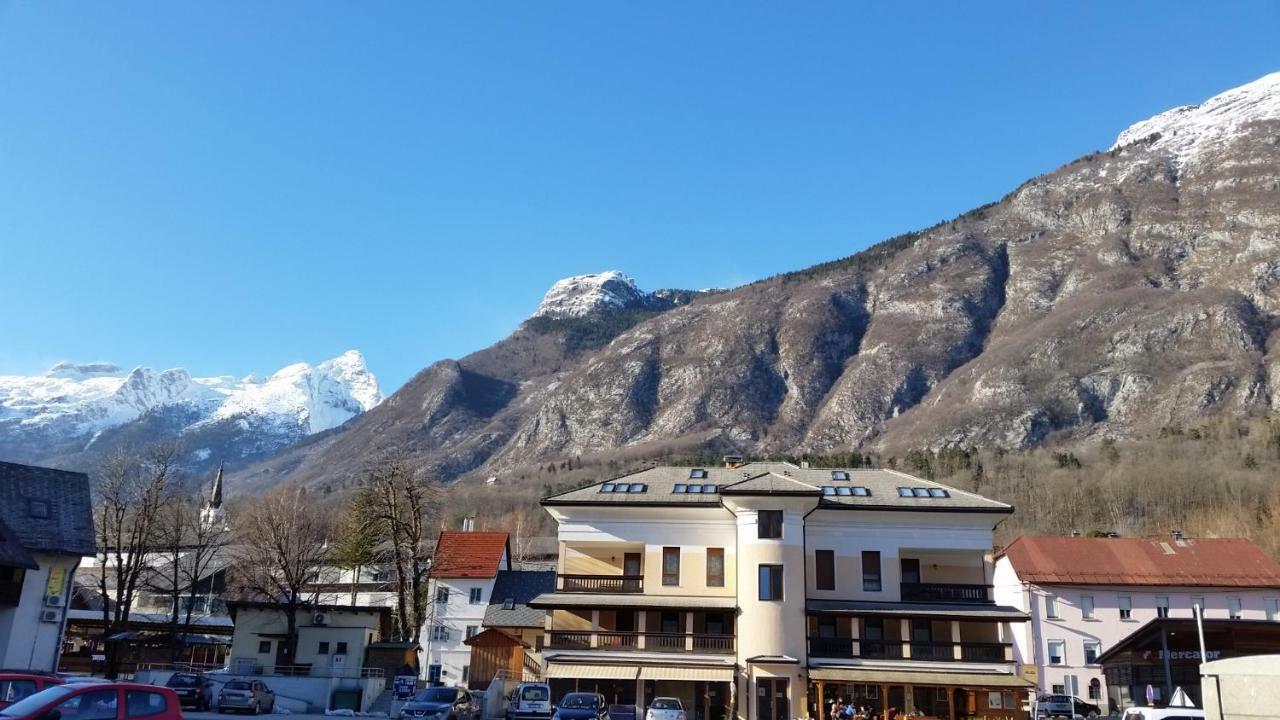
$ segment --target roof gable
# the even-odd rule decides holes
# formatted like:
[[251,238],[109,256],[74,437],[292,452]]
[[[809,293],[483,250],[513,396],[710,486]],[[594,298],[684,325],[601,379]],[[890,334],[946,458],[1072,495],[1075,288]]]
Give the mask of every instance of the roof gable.
[[451,531],[442,531],[438,539],[430,576],[437,578],[495,578],[500,570],[506,569],[504,560],[509,559],[508,544],[508,534],[503,532]]
[[822,490],[818,487],[787,476],[770,471],[734,483],[721,488],[721,494],[756,495],[820,495]]
[[[91,557],[96,550],[89,480],[83,473],[5,462],[0,462],[0,517],[27,550]],[[33,509],[33,503],[45,511],[46,517],[37,517]]]
[[1280,566],[1248,539],[1208,539],[1102,538],[1023,536],[1011,543],[1002,554],[1011,564],[1021,581],[1034,583],[1063,584],[1229,587],[1280,587]]

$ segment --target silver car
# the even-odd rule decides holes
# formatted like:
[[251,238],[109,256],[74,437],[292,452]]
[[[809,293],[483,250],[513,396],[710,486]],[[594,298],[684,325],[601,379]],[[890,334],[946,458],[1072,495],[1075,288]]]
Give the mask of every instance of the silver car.
[[249,712],[254,714],[269,713],[273,711],[275,702],[275,695],[261,680],[235,680],[225,683],[218,697],[217,709],[220,714],[230,711]]

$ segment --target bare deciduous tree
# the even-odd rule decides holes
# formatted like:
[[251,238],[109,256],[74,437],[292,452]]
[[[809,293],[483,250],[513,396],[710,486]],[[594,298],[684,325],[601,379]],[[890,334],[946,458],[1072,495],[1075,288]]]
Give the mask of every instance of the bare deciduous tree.
[[[183,645],[180,626],[190,627],[198,609],[201,593],[212,593],[212,575],[221,564],[230,538],[230,530],[216,518],[203,518],[201,511],[202,499],[199,494],[174,494],[164,505],[158,515],[155,530],[155,556],[154,569],[147,578],[147,589],[166,598],[169,615],[170,661],[177,661]],[[211,609],[206,607],[202,612],[206,613]]]
[[320,511],[301,488],[278,488],[244,506],[236,516],[237,546],[234,553],[235,569],[234,583],[241,593],[249,597],[280,604],[286,616],[286,636],[277,655],[277,665],[290,666],[295,664],[298,637],[297,620],[300,609],[314,603],[322,566],[328,554],[327,541],[331,528],[329,517]]
[[403,455],[393,453],[383,455],[369,462],[365,468],[365,498],[371,508],[376,527],[388,544],[397,587],[397,603],[401,640],[418,643],[432,604],[427,596],[429,563],[439,525],[438,490],[435,483],[419,477],[411,462]]
[[[95,502],[95,527],[100,571],[99,586],[103,601],[104,638],[125,630],[145,571],[150,567],[150,555],[155,543],[157,517],[169,497],[169,487],[178,453],[176,445],[169,443],[156,443],[145,448],[135,456],[121,450],[105,458],[99,468]],[[108,677],[117,677],[120,666],[119,643],[107,642],[106,647],[106,673]]]

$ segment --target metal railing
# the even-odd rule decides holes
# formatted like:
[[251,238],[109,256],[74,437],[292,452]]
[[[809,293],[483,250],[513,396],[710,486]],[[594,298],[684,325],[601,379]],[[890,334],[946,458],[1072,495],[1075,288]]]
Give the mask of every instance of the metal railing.
[[939,662],[950,662],[957,661],[1003,663],[1012,661],[1012,646],[1004,643],[960,642],[889,641],[845,638],[809,637],[809,655],[819,657],[877,659],[907,659],[924,661]]
[[991,586],[978,584],[932,583],[900,583],[901,600],[911,602],[944,602],[989,603],[993,602],[990,597]]
[[669,653],[733,654],[735,647],[733,635],[719,634],[642,632],[600,630],[596,631],[562,631],[552,630],[547,633],[547,648],[563,650],[641,651]]
[[558,592],[604,593],[643,593],[643,575],[598,575],[576,574],[558,574]]

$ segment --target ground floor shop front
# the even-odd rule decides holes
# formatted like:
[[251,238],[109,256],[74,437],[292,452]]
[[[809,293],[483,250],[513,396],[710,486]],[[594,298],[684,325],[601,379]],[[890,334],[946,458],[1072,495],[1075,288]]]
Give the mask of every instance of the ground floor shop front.
[[884,719],[894,717],[935,718],[939,720],[993,720],[997,719],[1024,720],[1029,714],[1025,709],[1030,699],[1030,683],[1011,675],[902,671],[881,671],[866,669],[811,668],[809,673],[808,715],[816,720],[832,720],[836,706],[852,705],[855,717]]
[[688,720],[726,720],[733,716],[734,689],[732,684],[733,670],[732,666],[714,667],[690,667],[647,665],[602,665],[553,663],[548,664],[546,676],[555,702],[570,692],[593,692],[603,695],[607,703],[620,708],[635,707],[638,717],[643,717],[643,711],[658,697],[677,697],[685,709]]

